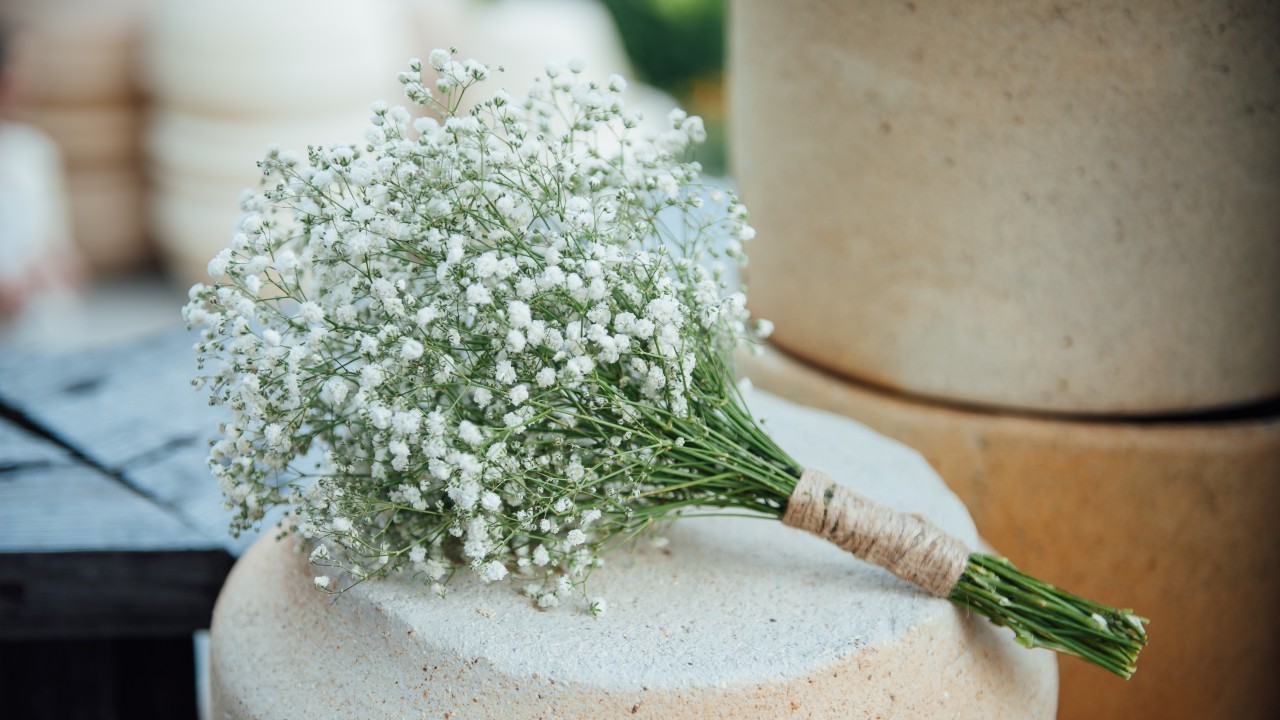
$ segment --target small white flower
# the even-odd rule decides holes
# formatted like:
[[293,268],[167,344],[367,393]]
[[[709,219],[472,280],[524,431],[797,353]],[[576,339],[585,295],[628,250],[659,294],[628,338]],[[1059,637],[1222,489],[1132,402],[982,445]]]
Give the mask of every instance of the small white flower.
[[486,491],[481,497],[481,506],[486,510],[490,512],[496,512],[501,508],[502,504],[501,498],[495,493],[491,491]]
[[332,377],[325,381],[321,391],[321,399],[329,405],[336,407],[341,405],[347,396],[349,389],[347,382],[342,377]]
[[550,561],[550,555],[544,545],[538,545],[533,552],[532,557],[534,565],[541,567],[546,566]]
[[420,430],[422,415],[420,411],[415,408],[409,411],[396,412],[392,420],[392,425],[397,433],[407,436],[414,435]]
[[284,428],[278,423],[270,423],[264,429],[263,433],[269,448],[277,450],[282,449],[285,445],[286,437],[284,433]]
[[515,383],[517,379],[517,375],[511,362],[507,360],[501,360],[496,364],[495,373],[495,377],[499,382],[509,385]]
[[463,420],[459,427],[459,437],[464,441],[471,445],[478,445],[482,443],[484,439],[483,435],[479,427],[469,421]]
[[491,252],[486,252],[479,256],[473,263],[473,271],[478,278],[488,278],[495,274],[498,266],[498,261],[496,255]]
[[531,321],[531,310],[528,304],[519,300],[514,300],[509,302],[507,307],[508,315],[508,320],[513,328],[522,329],[528,327]]
[[470,304],[479,306],[483,305],[487,305],[492,302],[492,296],[489,290],[483,286],[478,284],[470,284],[466,291],[466,301]]
[[509,351],[513,353],[518,354],[524,351],[527,345],[527,341],[525,335],[519,330],[513,328],[508,333],[506,337],[506,346]]
[[365,387],[374,388],[378,387],[385,381],[386,373],[382,366],[375,363],[364,366],[361,370],[361,382]]
[[483,565],[480,572],[480,576],[486,583],[500,581],[508,575],[508,570],[500,561],[494,560]]
[[403,359],[411,361],[421,358],[424,352],[424,348],[422,344],[416,340],[409,338],[404,341],[400,351],[400,355]]
[[420,308],[416,314],[416,321],[420,327],[425,327],[439,317],[439,311],[434,305]]
[[230,248],[226,248],[219,252],[208,264],[207,271],[210,277],[215,280],[222,278],[226,273],[231,262],[232,252]]
[[305,301],[299,307],[299,316],[306,322],[314,325],[324,321],[325,315],[323,308],[315,302],[309,301]]

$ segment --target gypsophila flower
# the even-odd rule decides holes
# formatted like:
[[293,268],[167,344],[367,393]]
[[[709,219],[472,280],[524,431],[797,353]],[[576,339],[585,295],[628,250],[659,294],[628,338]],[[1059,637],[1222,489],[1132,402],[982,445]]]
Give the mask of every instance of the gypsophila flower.
[[[715,509],[781,519],[806,474],[749,413],[733,375],[732,350],[771,332],[768,322],[748,322],[745,295],[725,285],[724,261],[744,262],[742,244],[755,236],[743,207],[731,193],[704,192],[688,153],[706,137],[702,121],[677,109],[657,137],[637,137],[635,115],[626,111],[619,77],[603,85],[585,78],[583,63],[548,64],[544,75],[522,99],[500,91],[461,113],[462,95],[491,75],[486,66],[437,49],[428,56],[435,87],[427,88],[420,60],[399,75],[407,97],[436,115],[411,121],[406,109],[376,103],[362,144],[308,148],[306,158],[271,148],[263,162],[264,191],[243,194],[241,230],[207,267],[216,285],[192,287],[184,318],[204,329],[196,348],[202,373],[194,383],[231,412],[209,454],[209,465],[233,514],[233,532],[255,527],[272,507],[287,507],[293,531],[312,544],[311,563],[338,571],[313,576],[317,590],[337,593],[365,579],[403,570],[443,597],[448,579],[463,570],[485,583],[512,579],[541,608],[556,607],[602,563],[602,554],[660,521]],[[1004,559],[972,552],[947,598],[1014,631],[1019,643],[1076,654],[1127,678],[1146,639],[1143,618],[1072,595],[1022,573]],[[884,519],[861,530],[886,557],[915,553],[922,537]],[[830,484],[825,496],[809,487],[801,501],[851,503]],[[606,601],[595,597],[584,605],[593,616],[606,612]],[[312,450],[324,458],[318,468],[300,467]]]
[[[408,97],[436,115],[414,119],[402,108],[375,102],[361,143],[309,148],[304,156],[272,149],[263,161],[264,189],[242,198],[247,214],[233,243],[208,264],[216,285],[193,287],[185,318],[205,329],[197,349],[211,399],[233,412],[210,454],[210,466],[235,514],[233,531],[253,528],[273,505],[289,507],[295,533],[316,543],[311,562],[341,569],[354,581],[404,569],[439,591],[456,570],[467,569],[487,583],[515,577],[541,608],[558,605],[612,543],[692,504],[692,469],[717,467],[723,436],[766,442],[744,427],[740,402],[725,404],[735,391],[728,353],[768,327],[749,323],[743,297],[723,282],[722,264],[742,261],[740,242],[752,235],[745,211],[732,193],[703,191],[689,154],[706,137],[702,122],[677,111],[660,137],[640,136],[623,97],[625,80],[591,81],[580,61],[547,64],[545,74],[523,98],[500,91],[463,112],[460,98],[490,75],[489,68],[439,49],[398,75]],[[740,507],[745,497],[764,515],[780,512],[777,501],[755,500],[753,481],[733,485],[720,470],[710,473],[711,505]],[[318,473],[296,465],[314,448],[326,458]],[[314,582],[324,590],[338,579],[322,574]],[[588,609],[601,615],[607,604],[595,598]],[[754,480],[775,483],[781,468]]]

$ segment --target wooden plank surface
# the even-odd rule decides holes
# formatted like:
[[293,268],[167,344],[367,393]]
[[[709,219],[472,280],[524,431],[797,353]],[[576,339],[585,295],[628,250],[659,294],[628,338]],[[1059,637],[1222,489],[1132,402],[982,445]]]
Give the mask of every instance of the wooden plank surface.
[[93,468],[77,464],[33,468],[0,474],[0,553],[34,553],[105,550],[134,551],[220,548],[218,540],[189,526],[182,519]]
[[183,330],[163,333],[138,343],[72,354],[22,353],[0,353],[0,401],[85,455],[94,464],[115,472],[151,455],[167,453],[170,449],[202,444],[224,416],[220,410],[209,407],[205,395],[191,388],[190,379],[196,374],[195,356],[191,348],[196,336]]
[[[0,359],[0,641],[182,636],[208,626],[216,596],[232,564],[221,499],[203,461],[204,443],[182,440],[195,426],[217,427],[208,407],[184,381],[166,388],[181,373],[183,337],[171,333],[140,346],[74,356],[4,354]],[[130,476],[134,467],[142,481]]]
[[67,450],[45,440],[18,425],[0,419],[0,476],[26,469],[47,467],[70,464],[74,462],[70,454]]
[[[202,444],[174,449],[127,468],[123,473],[132,484],[172,504],[190,526],[212,538],[233,555],[238,556],[259,536],[259,532],[247,533],[237,538],[231,537],[228,530],[232,513],[222,507],[223,496],[206,465],[207,447]],[[265,532],[272,532],[283,512],[278,510],[269,512],[262,524]]]
[[[177,517],[183,524],[237,555],[254,537],[231,538],[227,531],[230,513],[222,508],[222,495],[206,468],[207,438],[214,434],[226,411],[208,406],[205,393],[194,391],[189,382],[195,373],[194,334],[181,330],[166,332],[138,343],[70,355],[15,353],[0,356],[0,405],[82,456],[85,462],[117,479],[127,487]],[[0,445],[0,465],[7,461]]]

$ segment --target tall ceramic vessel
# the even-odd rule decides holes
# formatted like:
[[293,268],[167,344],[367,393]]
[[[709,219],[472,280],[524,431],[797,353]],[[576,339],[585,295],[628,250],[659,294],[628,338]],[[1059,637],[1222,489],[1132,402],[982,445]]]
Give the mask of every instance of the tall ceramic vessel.
[[[759,385],[789,398],[841,412],[919,448],[974,511],[981,532],[1027,569],[1093,596],[1132,606],[1152,617],[1151,644],[1130,684],[1063,662],[1060,718],[1071,720],[1146,717],[1276,718],[1279,706],[1276,604],[1280,546],[1270,520],[1280,484],[1280,226],[1280,5],[1260,1],[1104,4],[1079,2],[835,3],[738,0],[731,12],[731,112],[734,173],[758,231],[748,276],[754,312],[776,321],[776,345],[809,365],[774,354],[748,368]],[[1230,406],[1251,406],[1247,412],[1205,413]]]
[[966,403],[1053,412],[1146,415],[1208,410],[1280,397],[1280,49],[1280,6],[1272,2],[1137,2],[1124,9],[1089,2],[843,3],[741,1],[732,12],[732,111],[735,172],[758,231],[749,278],[755,311],[776,321],[779,346],[839,374],[907,392]]

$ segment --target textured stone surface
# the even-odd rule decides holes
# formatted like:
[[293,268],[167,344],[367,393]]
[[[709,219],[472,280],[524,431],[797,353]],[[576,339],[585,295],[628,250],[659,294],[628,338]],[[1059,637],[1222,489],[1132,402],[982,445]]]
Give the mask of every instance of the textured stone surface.
[[1086,596],[1132,608],[1151,619],[1151,642],[1139,661],[1137,674],[1128,684],[1073,659],[1062,660],[1061,720],[1102,720],[1141,717],[1176,718],[1280,718],[1280,617],[1280,535],[1276,534],[1274,514],[1280,506],[1280,414],[1213,422],[1101,422],[1036,419],[929,404],[848,382],[771,351],[745,360],[744,372],[760,387],[798,402],[845,414],[920,450],[970,509],[983,536],[1027,571]]
[[[608,597],[610,613],[595,619],[572,605],[541,612],[506,584],[483,586],[459,575],[442,601],[420,586],[398,580],[360,585],[333,602],[311,589],[311,570],[289,541],[262,540],[244,556],[229,580],[215,613],[211,659],[214,714],[218,718],[337,717],[650,717],[1053,718],[1056,701],[1056,661],[1049,652],[1023,650],[1006,633],[845,554],[822,541],[773,521],[719,517],[684,520],[669,529],[669,546],[620,551],[591,576],[590,592]],[[921,511],[971,544],[978,540],[966,512],[916,453],[845,420],[758,394],[752,401],[782,443],[804,461],[898,508]]]
[[1165,413],[1254,402],[1280,396],[1280,124],[1275,93],[1280,5],[1264,0],[1231,4],[1146,1],[1119,7],[1082,1],[905,3],[743,2],[733,6],[730,51],[734,172],[757,229],[748,278],[753,309],[776,322],[778,345],[840,374],[908,392],[982,404],[1079,413]]

